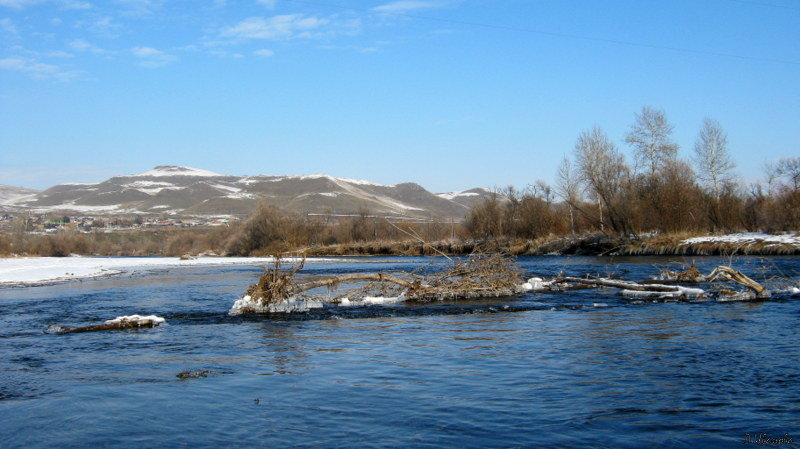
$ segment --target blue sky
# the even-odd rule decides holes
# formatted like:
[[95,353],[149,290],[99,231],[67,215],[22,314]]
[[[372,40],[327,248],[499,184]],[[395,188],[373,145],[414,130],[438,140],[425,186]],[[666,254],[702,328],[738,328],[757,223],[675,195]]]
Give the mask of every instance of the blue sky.
[[627,153],[623,137],[643,104],[663,109],[674,126],[682,157],[689,158],[703,117],[714,117],[728,133],[730,149],[742,179],[756,179],[765,160],[800,155],[800,2],[795,0],[719,0],[691,1],[610,0],[432,0],[428,1],[252,0],[165,1],[151,0],[0,0],[0,184],[45,188],[61,182],[95,182],[114,175],[142,172],[156,165],[186,165],[228,174],[294,174],[323,173],[390,184],[412,180],[433,191],[525,184],[552,179],[563,155],[571,152],[578,133],[597,124]]

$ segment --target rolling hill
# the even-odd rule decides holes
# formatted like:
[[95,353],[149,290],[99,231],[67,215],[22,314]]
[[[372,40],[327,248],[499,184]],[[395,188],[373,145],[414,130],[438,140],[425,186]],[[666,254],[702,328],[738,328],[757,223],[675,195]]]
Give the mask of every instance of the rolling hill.
[[479,188],[458,192],[435,194],[414,183],[383,185],[367,181],[333,177],[328,175],[283,175],[231,176],[183,166],[159,166],[144,173],[113,177],[103,182],[92,184],[61,184],[40,192],[30,191],[0,197],[9,199],[2,202],[6,209],[39,212],[70,212],[88,215],[129,214],[183,216],[245,216],[261,201],[275,205],[287,211],[306,214],[352,215],[364,209],[375,215],[427,219],[460,219],[467,213],[470,204],[491,194],[490,190]]

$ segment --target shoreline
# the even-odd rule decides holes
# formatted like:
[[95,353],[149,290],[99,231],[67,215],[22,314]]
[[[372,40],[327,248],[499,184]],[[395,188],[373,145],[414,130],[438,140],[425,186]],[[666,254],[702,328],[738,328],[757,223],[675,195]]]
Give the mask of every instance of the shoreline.
[[[274,263],[275,257],[202,257],[186,260],[177,257],[81,256],[71,256],[69,257],[10,257],[0,258],[0,288],[27,287],[50,285],[129,274],[155,269],[166,269],[178,267],[190,267],[240,265],[262,266]],[[334,259],[316,258],[307,258],[305,263],[316,263],[334,261]],[[297,258],[286,258],[281,260],[289,263],[299,261]]]
[[589,256],[728,256],[735,255],[758,256],[789,256],[800,255],[800,234],[785,234],[775,235],[759,233],[738,233],[725,235],[705,236],[672,235],[623,238],[601,234],[594,234],[565,237],[548,237],[537,239],[499,239],[480,241],[449,240],[426,243],[404,241],[398,242],[362,242],[307,248],[305,253],[312,256],[351,256],[355,255],[432,256],[443,254],[461,256],[476,253],[499,253],[514,256],[543,256],[547,255],[562,256],[574,255]]
[[[343,257],[376,256],[440,256],[444,254],[455,256],[466,256],[476,253],[499,253],[511,256],[622,256],[800,256],[800,234],[773,235],[754,233],[742,233],[729,235],[682,238],[685,236],[650,236],[643,238],[622,238],[599,234],[559,238],[548,238],[536,240],[440,241],[431,243],[409,242],[365,242],[299,249],[307,255],[306,263],[341,261]],[[136,256],[86,256],[75,255],[66,257],[47,257],[25,256],[0,257],[0,287],[23,287],[47,285],[113,276],[161,268],[233,265],[262,265],[274,263],[274,256],[248,257],[204,256],[192,257]],[[291,263],[300,259],[289,257],[281,260]]]

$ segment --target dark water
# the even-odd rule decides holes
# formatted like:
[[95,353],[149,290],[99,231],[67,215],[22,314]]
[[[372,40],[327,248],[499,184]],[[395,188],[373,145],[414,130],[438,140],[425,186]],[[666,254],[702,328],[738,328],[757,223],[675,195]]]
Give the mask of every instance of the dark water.
[[[232,303],[259,274],[259,267],[237,267],[181,269],[42,287],[0,289],[0,448],[358,447],[742,447],[746,433],[800,438],[800,300],[786,298],[764,303],[669,303],[633,305],[611,292],[590,290],[558,294],[532,294],[490,301],[340,308],[282,318],[239,318],[226,315]],[[630,279],[645,279],[671,260],[662,258],[610,259],[549,257],[520,259],[526,274],[618,274]],[[87,325],[132,312],[165,316],[169,325],[149,330],[67,335],[43,334],[49,324]],[[309,264],[303,274],[327,274],[384,269],[414,269],[430,259],[387,258],[385,263],[341,263]],[[781,274],[798,278],[799,258],[739,258],[733,264],[756,278]],[[210,371],[206,378],[178,379],[176,373],[193,369]],[[698,259],[705,273],[722,259]]]

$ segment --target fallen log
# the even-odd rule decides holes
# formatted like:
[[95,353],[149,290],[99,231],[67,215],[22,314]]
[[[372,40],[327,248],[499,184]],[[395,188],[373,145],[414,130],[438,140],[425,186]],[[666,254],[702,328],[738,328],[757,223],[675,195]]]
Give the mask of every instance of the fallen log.
[[658,284],[645,284],[629,281],[625,281],[602,278],[585,278],[565,276],[554,278],[555,282],[569,282],[587,285],[600,286],[622,289],[638,291],[669,292],[675,292],[680,290],[679,286]]
[[411,290],[419,289],[423,287],[417,280],[413,282],[383,273],[375,273],[373,274],[351,274],[333,277],[320,280],[303,283],[295,286],[287,291],[291,295],[296,295],[320,287],[332,287],[345,282],[354,281],[368,281],[393,283]]
[[107,320],[104,324],[87,326],[74,328],[55,325],[49,327],[47,332],[55,334],[67,334],[119,330],[150,328],[156,327],[166,322],[166,319],[153,315],[147,316],[131,315],[129,316],[121,316],[111,320]]

